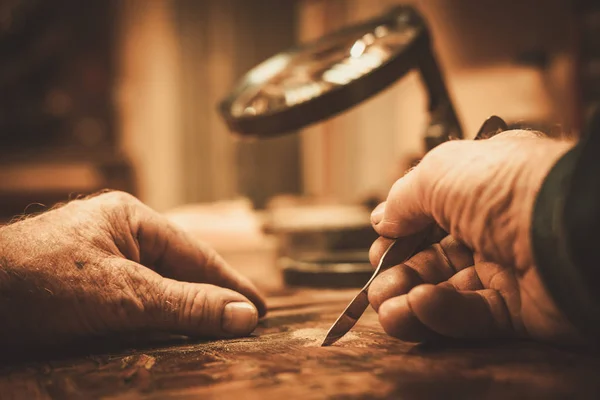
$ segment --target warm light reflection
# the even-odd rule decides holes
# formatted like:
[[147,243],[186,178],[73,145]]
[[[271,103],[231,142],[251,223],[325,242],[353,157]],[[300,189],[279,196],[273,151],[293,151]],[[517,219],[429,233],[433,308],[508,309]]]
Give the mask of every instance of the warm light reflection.
[[320,95],[323,91],[322,84],[315,82],[310,82],[310,83],[301,85],[290,89],[285,91],[285,102],[289,105],[293,105],[304,102]]
[[373,52],[363,54],[359,57],[355,58],[349,58],[344,60],[340,63],[336,64],[323,73],[323,80],[338,85],[344,85],[363,76],[374,69],[381,65],[383,61],[386,57],[384,52],[373,51]]
[[284,70],[289,62],[289,56],[285,54],[280,54],[276,56],[271,58],[260,64],[251,71],[248,76],[249,82],[250,84],[254,84],[258,83],[263,82],[270,79],[278,74]]
[[357,40],[351,48],[350,50],[350,54],[352,58],[359,58],[364,52],[367,47],[366,43],[362,40]]

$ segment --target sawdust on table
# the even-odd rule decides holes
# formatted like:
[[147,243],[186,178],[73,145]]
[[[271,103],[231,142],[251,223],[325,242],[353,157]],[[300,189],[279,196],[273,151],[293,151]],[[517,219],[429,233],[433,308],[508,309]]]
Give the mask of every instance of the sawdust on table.
[[[311,347],[320,346],[325,338],[328,330],[319,328],[304,328],[291,332],[291,339],[304,340],[305,342],[304,346]],[[335,344],[342,344],[351,342],[359,339],[359,335],[357,333],[350,331]]]

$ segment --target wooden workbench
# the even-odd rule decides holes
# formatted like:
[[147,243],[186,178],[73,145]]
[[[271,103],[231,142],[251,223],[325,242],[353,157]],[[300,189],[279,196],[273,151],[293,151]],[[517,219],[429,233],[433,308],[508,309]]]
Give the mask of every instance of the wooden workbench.
[[14,362],[0,367],[0,399],[95,398],[118,399],[138,398],[157,399],[292,399],[437,398],[600,398],[600,358],[527,342],[491,343],[475,345],[447,344],[434,347],[420,347],[398,341],[385,335],[377,323],[377,316],[370,309],[354,330],[332,347],[324,348],[318,347],[328,329],[355,291],[299,291],[288,295],[271,297],[269,303],[270,311],[252,337],[233,340],[205,341],[201,342],[179,339],[127,348],[112,348],[108,350],[88,350],[76,355],[57,357],[36,361]]

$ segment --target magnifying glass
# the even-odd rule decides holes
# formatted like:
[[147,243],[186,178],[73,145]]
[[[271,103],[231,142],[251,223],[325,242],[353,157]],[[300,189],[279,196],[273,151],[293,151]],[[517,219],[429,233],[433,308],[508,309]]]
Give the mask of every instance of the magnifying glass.
[[317,40],[277,54],[255,67],[246,74],[227,98],[220,103],[219,110],[231,131],[243,136],[267,138],[295,131],[307,126],[330,118],[357,105],[382,91],[414,69],[419,71],[428,95],[428,109],[430,120],[425,132],[425,146],[429,149],[450,138],[462,138],[463,134],[441,73],[432,52],[429,32],[422,17],[411,6],[397,6],[383,15],[371,20],[342,30]]

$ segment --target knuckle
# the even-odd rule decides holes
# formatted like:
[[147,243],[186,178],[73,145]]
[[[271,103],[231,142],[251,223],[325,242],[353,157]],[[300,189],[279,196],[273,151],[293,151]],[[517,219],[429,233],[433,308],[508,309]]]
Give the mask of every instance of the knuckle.
[[211,303],[206,292],[201,290],[196,291],[190,291],[186,298],[185,316],[188,318],[192,326],[216,326],[217,323],[221,323],[214,316],[214,304]]
[[451,140],[443,143],[437,146],[428,152],[424,157],[421,164],[436,162],[440,162],[450,160],[454,158],[468,143],[464,141],[455,140]]
[[545,134],[539,131],[519,129],[512,130],[508,130],[500,133],[490,138],[489,140],[494,140],[496,141],[505,139],[516,138],[540,138],[545,136]]
[[430,183],[438,177],[445,175],[453,166],[457,164],[457,160],[461,160],[464,154],[468,149],[472,143],[465,141],[450,141],[441,144],[428,152],[416,168],[412,172],[418,175],[418,181],[424,180]]
[[178,322],[192,330],[199,331],[209,334],[218,334],[221,326],[222,312],[228,300],[222,295],[210,292],[210,287],[204,287],[200,288],[182,283],[180,287],[175,289],[180,293],[179,300],[172,299],[171,301],[177,305],[176,317]]
[[207,290],[200,290],[194,293],[194,297],[192,305],[191,315],[196,319],[192,321],[198,326],[202,323],[204,329],[208,329],[216,332],[220,330],[223,311],[227,303],[231,300],[231,296],[227,296],[225,290],[219,290],[212,293],[209,293],[210,286]]
[[191,326],[202,324],[209,318],[210,303],[207,295],[205,291],[195,289],[190,285],[183,282],[173,281],[169,284],[154,301],[155,305],[160,311],[163,314],[174,321],[182,323]]
[[112,191],[100,195],[95,198],[100,201],[109,206],[118,207],[128,206],[133,205],[137,205],[141,202],[137,198],[130,194],[126,192],[120,191]]
[[128,222],[131,224],[136,213],[137,208],[142,204],[139,200],[132,195],[128,193],[120,191],[111,191],[100,195],[89,200],[102,215],[106,219],[111,222],[112,226],[123,228],[121,223]]
[[381,305],[387,299],[385,295],[384,290],[385,289],[382,285],[381,279],[377,278],[372,283],[369,288],[367,293],[369,302],[375,311],[378,312]]

